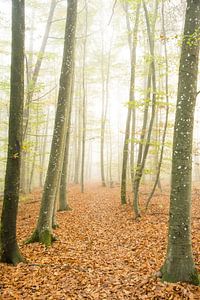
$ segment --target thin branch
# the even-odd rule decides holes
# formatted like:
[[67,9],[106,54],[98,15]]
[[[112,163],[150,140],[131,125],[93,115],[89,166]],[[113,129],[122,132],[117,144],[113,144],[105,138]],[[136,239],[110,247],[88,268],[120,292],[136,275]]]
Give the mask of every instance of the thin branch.
[[47,95],[51,93],[51,92],[57,88],[57,85],[55,86],[47,92],[44,94],[35,99],[34,98],[31,102],[37,101],[41,99],[42,98],[43,98]]
[[55,37],[51,36],[53,37],[49,36],[49,39],[53,39],[64,40],[64,38]]
[[51,24],[52,23],[54,23],[60,21],[66,20],[66,18],[59,18],[61,19],[52,20]]
[[108,27],[109,26],[112,20],[114,14],[116,3],[117,5],[117,0],[115,0],[114,5],[113,3],[112,13],[108,23]]

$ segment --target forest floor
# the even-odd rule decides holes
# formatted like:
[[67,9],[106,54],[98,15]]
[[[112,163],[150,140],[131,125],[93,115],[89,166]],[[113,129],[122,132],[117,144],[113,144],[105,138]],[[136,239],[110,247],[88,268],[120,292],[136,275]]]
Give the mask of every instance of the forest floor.
[[[168,205],[169,198],[167,193],[156,194],[150,206],[148,214],[143,216],[140,221],[135,221],[130,203],[122,208],[120,204],[119,187],[109,188],[104,188],[97,186],[88,186],[85,193],[81,195],[79,187],[71,186],[69,193],[69,201],[73,210],[69,212],[59,212],[57,218],[60,227],[54,231],[58,238],[52,247],[47,248],[37,243],[24,246],[23,241],[30,235],[34,228],[39,208],[40,193],[36,192],[31,195],[32,199],[20,202],[18,221],[18,238],[21,250],[29,263],[25,264],[21,263],[16,267],[0,264],[0,299],[40,299],[57,300],[88,299],[99,300],[108,299],[112,300],[119,299],[152,299],[156,300],[167,299],[200,299],[200,287],[193,286],[188,284],[172,284],[162,283],[155,275],[161,266],[165,257],[167,233]],[[195,189],[193,193],[193,245],[195,262],[200,272],[200,207],[199,203],[200,191]],[[143,194],[141,201],[142,206],[147,195]]]

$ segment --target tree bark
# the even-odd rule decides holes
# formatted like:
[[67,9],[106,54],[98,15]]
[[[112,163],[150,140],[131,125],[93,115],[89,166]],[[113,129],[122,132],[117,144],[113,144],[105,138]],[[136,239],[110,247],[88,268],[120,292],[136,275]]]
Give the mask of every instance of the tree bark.
[[[26,139],[29,122],[30,107],[30,103],[31,103],[33,99],[34,93],[38,78],[42,63],[49,35],[56,5],[57,5],[57,0],[51,0],[51,3],[49,13],[45,30],[38,56],[37,55],[37,60],[34,68],[32,76],[30,78],[30,72],[27,73],[29,73],[27,77],[28,81],[27,92],[27,97],[24,110],[23,117],[23,124],[24,122],[23,131],[23,141]],[[21,171],[22,175],[26,173],[28,177],[28,171],[27,173],[26,166],[27,154],[25,150],[22,153],[22,167],[21,165],[22,170]],[[28,187],[26,184],[26,180],[22,179],[24,180],[21,180],[21,188],[22,192],[26,193],[28,191]]]
[[168,76],[169,68],[168,57],[166,39],[165,21],[164,16],[164,1],[162,0],[162,30],[164,38],[164,42],[165,62],[165,69],[166,73],[165,78],[165,83],[166,103],[166,110],[165,121],[162,139],[161,149],[160,156],[157,168],[157,172],[155,182],[153,186],[152,190],[147,200],[146,207],[146,211],[147,211],[149,204],[153,196],[157,186],[159,182],[160,173],[163,159],[165,145],[165,141],[167,130],[168,121],[169,111],[169,89],[168,85],[169,79],[169,74]]
[[81,171],[81,190],[82,194],[84,192],[85,178],[85,154],[86,134],[86,96],[87,98],[86,91],[87,90],[86,83],[85,69],[86,67],[86,51],[87,41],[88,21],[88,15],[87,0],[85,0],[85,33],[84,31],[85,36],[83,44],[83,63],[82,70],[83,68],[82,81],[82,89],[83,93],[82,106],[82,152]]
[[65,142],[64,157],[63,162],[61,175],[59,189],[59,211],[64,211],[71,210],[68,203],[68,197],[67,193],[68,185],[68,175],[67,170],[68,172],[69,153],[70,139],[71,119],[72,107],[73,102],[74,86],[74,66],[73,69],[73,76],[71,88],[71,93],[69,103],[67,121],[66,138]]
[[106,185],[105,173],[104,164],[104,153],[105,135],[105,127],[107,110],[105,100],[105,85],[104,58],[104,47],[103,32],[102,34],[102,39],[101,44],[102,42],[101,53],[101,83],[102,89],[101,87],[102,92],[102,96],[101,121],[101,127],[100,138],[101,136],[100,143],[100,158],[101,176],[101,183],[104,188]]
[[48,246],[53,242],[52,228],[52,219],[57,186],[61,167],[65,138],[67,110],[67,105],[70,98],[72,77],[75,42],[75,37],[77,13],[77,0],[68,0],[67,17],[65,30],[65,34],[63,58],[61,73],[57,109],[56,113],[53,137],[47,173],[42,198],[39,216],[36,228],[31,238],[26,242],[34,242],[38,241]]
[[1,262],[16,264],[24,260],[18,247],[16,235],[16,223],[18,207],[20,182],[20,173],[21,155],[22,145],[23,123],[24,88],[24,47],[25,23],[24,0],[12,0],[12,45],[11,68],[11,78],[10,82],[11,86],[10,95],[10,110],[9,125],[8,148],[5,182],[4,198],[2,211],[0,233],[0,258]]
[[191,241],[191,188],[192,166],[192,149],[193,135],[194,113],[196,101],[197,89],[198,67],[199,58],[200,20],[200,4],[199,0],[188,0],[185,19],[184,34],[182,45],[180,63],[177,101],[174,132],[172,163],[172,172],[170,202],[169,222],[168,245],[166,258],[163,267],[161,268],[162,280],[170,282],[188,282],[194,284],[199,284],[199,280],[193,259]]
[[[137,6],[136,16],[133,35],[133,42],[131,46],[130,44],[130,40],[129,42],[131,54],[131,77],[130,82],[129,101],[129,105],[127,115],[126,126],[124,142],[123,151],[122,169],[121,180],[121,203],[122,205],[127,203],[126,199],[127,171],[128,158],[129,144],[130,131],[131,123],[131,114],[134,119],[135,115],[135,109],[134,105],[135,97],[135,79],[136,59],[137,37],[139,22],[139,16],[141,3],[139,2]],[[133,133],[135,120],[133,120],[132,127],[132,131],[131,136],[133,137],[134,135],[134,131]],[[133,167],[131,164],[131,171]],[[132,160],[131,160],[132,163],[134,161]],[[132,150],[133,152],[133,147]],[[133,155],[132,158],[133,159]]]
[[[155,8],[153,25],[151,31],[149,16],[145,1],[143,0],[143,6],[145,14],[149,44],[151,59],[149,75],[149,80],[152,80],[153,91],[152,92],[152,100],[151,117],[149,122],[149,126],[142,156],[140,161],[137,165],[136,172],[134,180],[133,189],[134,192],[133,207],[135,215],[135,219],[141,216],[140,212],[139,203],[139,189],[141,180],[146,162],[146,159],[148,154],[151,138],[156,109],[156,72],[155,67],[154,46],[155,24],[156,24],[158,5],[158,0],[155,0]],[[145,142],[141,140],[141,143]]]

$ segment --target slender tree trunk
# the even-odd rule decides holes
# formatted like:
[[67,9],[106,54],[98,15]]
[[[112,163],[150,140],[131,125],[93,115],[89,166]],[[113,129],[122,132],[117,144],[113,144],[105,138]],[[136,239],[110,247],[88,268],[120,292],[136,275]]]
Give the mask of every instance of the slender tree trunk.
[[147,200],[146,207],[146,211],[147,211],[149,204],[153,196],[156,189],[156,187],[159,181],[160,174],[162,162],[163,160],[165,141],[167,130],[168,121],[169,111],[169,91],[168,84],[169,80],[168,75],[169,68],[168,63],[168,56],[166,40],[165,20],[164,17],[164,1],[162,0],[162,30],[164,38],[164,42],[165,62],[165,73],[166,71],[165,79],[165,83],[166,103],[166,108],[165,123],[163,132],[161,148],[160,157],[158,164],[156,178],[153,188]]
[[[79,101],[77,104],[75,116],[75,139],[74,137],[75,143],[75,149],[74,153],[75,157],[74,170],[74,184],[78,184],[79,182],[80,161],[81,151],[81,106]],[[79,96],[81,99],[81,85],[79,85]]]
[[35,169],[36,161],[36,157],[38,150],[39,139],[38,134],[39,128],[38,121],[39,123],[39,118],[38,103],[37,106],[37,115],[36,119],[37,117],[36,133],[36,137],[34,149],[33,158],[31,170],[30,177],[29,186],[29,190],[30,194],[32,190],[32,185],[34,177]]
[[199,278],[193,261],[191,241],[191,193],[192,161],[193,128],[194,120],[194,113],[196,101],[199,55],[200,25],[200,4],[199,0],[188,0],[185,19],[184,34],[181,53],[179,72],[179,77],[177,102],[174,131],[172,166],[172,175],[170,201],[169,223],[168,244],[166,259],[161,270],[163,280],[170,282],[187,282],[195,284],[199,284]]
[[[137,36],[139,23],[140,5],[141,7],[140,1],[137,6],[136,16],[133,34],[133,41],[131,49],[131,76],[130,83],[129,100],[129,104],[126,123],[126,127],[125,134],[123,152],[122,170],[121,181],[121,204],[127,204],[126,197],[127,175],[128,154],[129,148],[130,129],[131,125],[131,114],[133,118],[134,117],[135,117],[135,106],[134,108],[135,95],[134,90],[135,92],[135,82],[136,60],[137,38]],[[134,137],[134,133],[132,130],[131,136]],[[135,124],[135,120],[133,120],[133,124]],[[133,168],[132,164],[131,166],[131,170]],[[132,143],[134,142],[133,140]]]
[[101,180],[102,186],[105,187],[106,185],[105,175],[104,162],[104,153],[105,135],[105,126],[106,118],[105,120],[106,115],[105,108],[105,83],[104,64],[104,47],[103,42],[104,44],[103,37],[103,33],[102,35],[102,40],[101,59],[101,76],[102,94],[102,99],[101,124],[101,130],[100,137],[101,135],[100,146],[100,154]]
[[45,129],[44,132],[44,138],[41,151],[41,161],[40,178],[40,185],[41,189],[43,187],[44,173],[45,166],[46,150],[47,143],[48,131],[50,114],[49,107],[48,109],[46,123]]
[[56,113],[53,137],[49,162],[42,198],[39,216],[36,228],[31,238],[26,242],[33,242],[38,241],[48,246],[53,242],[52,230],[52,219],[55,199],[61,166],[65,137],[67,110],[68,102],[70,98],[71,90],[72,74],[74,54],[77,11],[77,0],[68,0],[67,15],[65,34],[63,58],[60,80],[60,85],[58,99],[57,109]]
[[[24,110],[23,123],[24,121],[23,132],[23,142],[26,138],[28,128],[30,111],[30,104],[32,101],[40,70],[46,47],[53,18],[56,5],[57,5],[57,0],[51,0],[50,10],[42,42],[37,59],[33,72],[32,77],[30,77],[31,73],[30,75],[26,77],[30,79],[28,80],[27,93],[27,97]],[[22,170],[21,171],[22,175],[27,173],[26,168],[26,151],[23,151],[22,154],[22,167],[21,165]],[[27,187],[25,183],[25,179],[21,179],[21,188],[22,192],[26,193],[27,191]]]
[[16,264],[24,260],[19,250],[16,235],[16,223],[18,207],[20,182],[20,174],[21,152],[22,145],[23,123],[24,88],[24,47],[25,23],[24,0],[12,0],[12,45],[11,68],[11,78],[10,82],[11,86],[10,103],[9,131],[8,142],[8,149],[6,170],[5,183],[4,197],[1,220],[0,235],[0,261],[8,263]]
[[109,149],[110,147],[109,152],[109,176],[110,188],[114,187],[113,186],[113,182],[112,171],[112,160],[113,162],[112,155],[112,137],[111,124],[109,124],[109,139],[110,137],[109,146],[110,146]]
[[82,194],[84,192],[85,170],[85,153],[86,133],[86,96],[87,98],[86,91],[87,90],[86,83],[85,69],[86,67],[86,51],[87,41],[88,21],[88,15],[87,0],[85,0],[85,37],[83,45],[83,65],[82,70],[83,68],[82,81],[83,98],[82,107],[82,155],[81,174],[81,190]]
[[[67,170],[68,172],[69,152],[70,139],[71,121],[71,117],[73,100],[74,88],[74,75],[73,73],[73,77],[71,89],[71,98],[69,102],[68,115],[67,120],[66,139],[65,143],[64,156],[62,169],[60,181],[59,190],[59,211],[62,211],[71,210],[70,206],[69,208],[67,190],[68,189],[67,185],[68,181],[68,177]],[[74,70],[75,66],[73,69]]]
[[151,58],[151,65],[150,63],[151,72],[150,70],[153,89],[152,94],[152,103],[151,116],[148,129],[147,138],[145,144],[142,158],[140,163],[138,164],[137,165],[133,188],[134,192],[134,196],[133,205],[135,216],[136,218],[140,217],[139,198],[139,188],[143,172],[145,166],[150,144],[152,131],[155,117],[156,107],[156,72],[155,68],[154,47],[154,35],[155,27],[157,16],[158,4],[158,0],[155,1],[154,24],[153,22],[152,31],[151,30],[149,16],[146,5],[145,1],[143,0],[143,7],[144,9],[147,28]]

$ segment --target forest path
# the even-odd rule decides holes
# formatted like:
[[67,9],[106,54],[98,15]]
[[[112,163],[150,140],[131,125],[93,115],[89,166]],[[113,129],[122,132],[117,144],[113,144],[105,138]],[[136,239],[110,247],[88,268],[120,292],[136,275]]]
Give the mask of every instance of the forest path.
[[[145,216],[138,222],[134,222],[131,206],[120,207],[119,187],[111,188],[104,188],[97,186],[88,186],[84,194],[80,193],[80,187],[70,187],[69,202],[73,210],[69,212],[59,212],[57,218],[60,227],[54,231],[59,239],[48,249],[37,243],[29,245],[21,245],[22,252],[31,264],[21,264],[14,268],[10,266],[1,265],[0,278],[2,285],[2,295],[0,299],[95,299],[108,299],[200,299],[200,288],[184,284],[180,285],[176,284],[172,285],[161,283],[154,275],[161,265],[165,254],[167,228],[166,230],[167,216],[166,203],[168,196],[156,197],[150,211],[157,213]],[[18,223],[18,235],[21,242],[30,235],[34,227],[39,205],[38,201],[20,204]],[[200,243],[198,218],[194,222],[195,249],[197,264],[199,257]],[[40,194],[35,194],[35,201]]]

